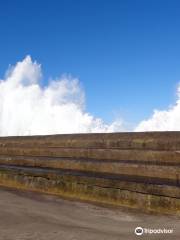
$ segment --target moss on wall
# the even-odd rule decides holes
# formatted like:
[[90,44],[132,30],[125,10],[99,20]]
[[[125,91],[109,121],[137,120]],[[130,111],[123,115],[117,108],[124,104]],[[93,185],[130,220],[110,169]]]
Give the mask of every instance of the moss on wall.
[[119,206],[123,206],[144,211],[151,211],[165,213],[180,214],[180,132],[167,132],[165,133],[126,133],[104,134],[80,134],[66,135],[19,137],[8,137],[0,138],[0,185],[55,194],[65,197]]

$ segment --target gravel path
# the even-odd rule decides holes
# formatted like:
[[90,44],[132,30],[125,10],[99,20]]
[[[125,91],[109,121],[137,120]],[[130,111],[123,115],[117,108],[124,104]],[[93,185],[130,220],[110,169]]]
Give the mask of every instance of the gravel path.
[[[86,203],[63,200],[55,196],[36,193],[19,191],[2,188],[0,188],[0,240],[125,240],[144,239],[171,240],[173,239],[180,240],[180,218],[170,216],[166,216],[142,214],[135,212],[130,212],[126,210],[116,209],[109,209],[93,205]],[[159,228],[163,229],[166,228],[174,230],[172,234],[144,234],[141,236],[136,236],[134,233],[134,229],[138,226],[146,228]]]

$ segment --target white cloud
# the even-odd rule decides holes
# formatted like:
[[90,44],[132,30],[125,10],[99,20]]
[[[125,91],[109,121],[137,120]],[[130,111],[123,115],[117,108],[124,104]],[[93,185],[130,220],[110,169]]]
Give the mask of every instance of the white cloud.
[[71,77],[64,76],[59,79],[53,80],[45,87],[40,87],[40,81],[42,76],[41,67],[38,63],[32,61],[30,56],[27,56],[22,62],[18,62],[15,66],[10,68],[7,72],[5,79],[0,80],[0,136],[51,134],[70,133],[103,132],[111,132],[124,130],[122,121],[116,121],[111,124],[105,124],[103,120],[95,117],[85,111],[84,93],[79,84],[78,79],[74,79]]
[[148,119],[140,122],[136,128],[135,127],[135,131],[179,131],[180,129],[180,85],[177,90],[177,100],[175,104],[167,109],[168,110],[159,111],[161,110],[154,110],[154,112],[152,116]]

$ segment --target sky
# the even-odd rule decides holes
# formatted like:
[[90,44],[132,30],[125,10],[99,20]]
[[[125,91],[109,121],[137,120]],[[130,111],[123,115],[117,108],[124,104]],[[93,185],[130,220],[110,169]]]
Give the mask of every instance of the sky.
[[[79,80],[78,86],[85,95],[86,112],[95,117],[103,120],[104,124],[111,124],[118,119],[123,119],[130,130],[134,128],[144,120],[153,118],[154,110],[163,111],[171,111],[168,106],[176,106],[179,100],[178,87],[180,80],[180,2],[175,0],[82,0],[48,0],[44,1],[0,0],[0,79],[6,82],[7,78],[3,76],[10,65],[16,66],[19,61],[25,61],[27,55],[32,56],[28,64],[33,65],[34,61],[41,65],[42,76],[39,83],[42,87],[48,87],[52,79],[62,79],[65,74],[68,82],[70,77]],[[179,117],[180,112],[176,113]]]

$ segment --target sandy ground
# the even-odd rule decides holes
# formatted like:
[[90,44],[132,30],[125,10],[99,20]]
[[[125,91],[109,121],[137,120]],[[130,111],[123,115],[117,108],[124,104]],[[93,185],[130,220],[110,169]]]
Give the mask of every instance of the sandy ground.
[[[180,218],[174,217],[145,214],[141,214],[137,212],[130,212],[126,210],[116,209],[109,209],[85,203],[63,200],[55,196],[29,192],[24,192],[1,188],[0,189],[0,240],[115,240],[154,239],[160,240],[163,239],[173,239],[180,240]],[[149,228],[163,228],[173,229],[173,234],[144,234],[141,236],[135,236],[134,229],[138,226]]]

